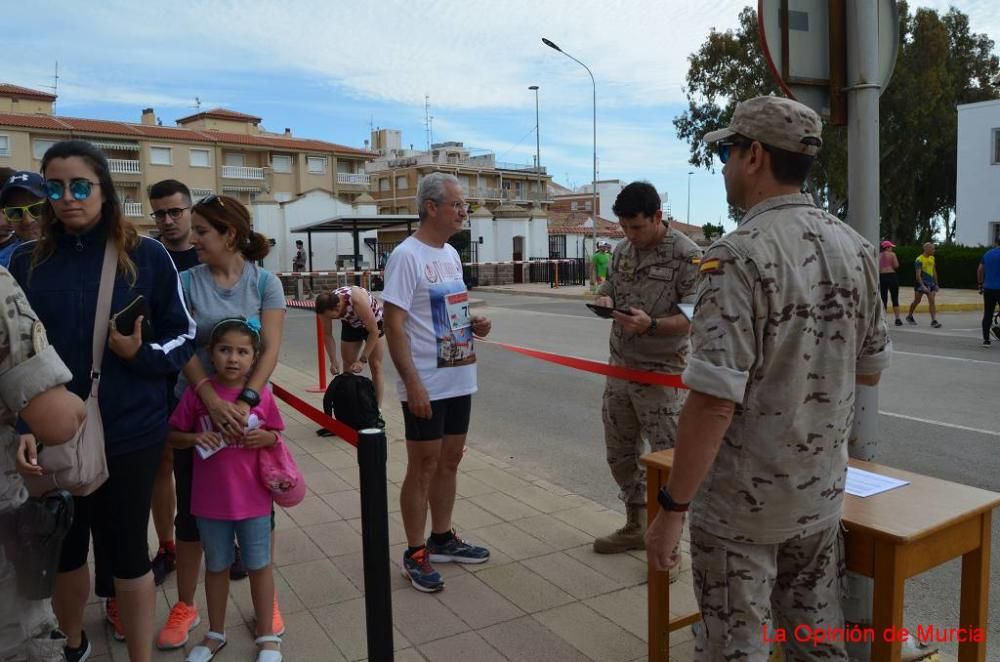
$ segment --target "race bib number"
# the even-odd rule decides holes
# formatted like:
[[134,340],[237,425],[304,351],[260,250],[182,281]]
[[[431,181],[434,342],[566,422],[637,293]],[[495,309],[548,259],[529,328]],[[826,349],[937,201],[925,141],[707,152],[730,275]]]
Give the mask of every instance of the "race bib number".
[[451,330],[455,331],[466,328],[471,326],[471,322],[469,297],[467,292],[461,292],[446,296],[446,304]]

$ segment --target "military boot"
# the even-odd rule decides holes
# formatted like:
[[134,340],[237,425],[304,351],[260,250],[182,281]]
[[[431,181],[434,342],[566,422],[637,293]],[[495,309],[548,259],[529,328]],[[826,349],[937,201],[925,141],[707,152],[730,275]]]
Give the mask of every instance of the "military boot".
[[599,554],[614,554],[626,552],[630,550],[645,550],[644,536],[646,529],[647,512],[645,505],[633,504],[627,504],[627,520],[625,525],[612,533],[595,539],[593,546],[594,551]]

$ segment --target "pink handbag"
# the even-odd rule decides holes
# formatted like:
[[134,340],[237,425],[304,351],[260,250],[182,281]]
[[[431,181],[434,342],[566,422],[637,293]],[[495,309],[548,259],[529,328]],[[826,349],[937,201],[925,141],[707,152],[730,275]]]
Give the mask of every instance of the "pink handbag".
[[304,498],[306,490],[305,481],[292,455],[279,434],[278,442],[273,446],[261,449],[259,455],[259,475],[262,482],[271,494],[275,503],[282,507],[288,508],[299,504]]

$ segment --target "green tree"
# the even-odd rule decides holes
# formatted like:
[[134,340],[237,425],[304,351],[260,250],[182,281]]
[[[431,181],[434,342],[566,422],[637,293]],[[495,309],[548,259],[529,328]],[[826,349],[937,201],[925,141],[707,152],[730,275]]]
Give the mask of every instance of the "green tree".
[[726,233],[722,224],[705,223],[702,227],[703,233],[706,239],[710,241],[716,236],[721,236]]
[[[1000,70],[992,39],[972,32],[966,15],[953,8],[943,16],[932,10],[918,9],[912,14],[906,1],[898,2],[901,44],[894,75],[880,102],[881,178],[881,213],[882,235],[904,242],[929,238],[937,231],[940,220],[947,241],[954,237],[957,121],[956,105],[994,98],[999,94],[990,82]],[[686,91],[689,109],[673,120],[679,137],[690,143],[692,164],[712,169],[712,154],[700,139],[707,132],[727,125],[738,100],[762,94],[782,94],[767,67],[758,38],[756,11],[748,7],[740,13],[738,28],[724,32],[712,30],[700,49],[689,57]],[[847,169],[846,130],[828,125],[824,127],[824,144],[807,186],[817,201],[833,213],[845,218],[847,210],[846,179]]]

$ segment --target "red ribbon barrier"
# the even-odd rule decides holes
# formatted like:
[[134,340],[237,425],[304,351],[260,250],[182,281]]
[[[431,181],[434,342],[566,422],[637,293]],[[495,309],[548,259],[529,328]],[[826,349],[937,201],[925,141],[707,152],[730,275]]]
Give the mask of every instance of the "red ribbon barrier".
[[565,356],[552,353],[484,339],[476,337],[479,341],[498,346],[507,350],[541,360],[575,369],[602,375],[613,378],[639,383],[678,388],[688,388],[683,382],[681,376],[656,372],[652,372],[612,365],[579,357]]
[[310,404],[299,398],[276,384],[271,384],[273,394],[288,404],[311,420],[342,439],[356,448],[358,444],[358,435],[356,431],[345,424],[330,417]]

